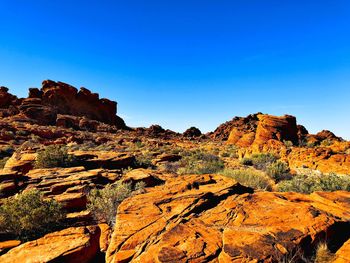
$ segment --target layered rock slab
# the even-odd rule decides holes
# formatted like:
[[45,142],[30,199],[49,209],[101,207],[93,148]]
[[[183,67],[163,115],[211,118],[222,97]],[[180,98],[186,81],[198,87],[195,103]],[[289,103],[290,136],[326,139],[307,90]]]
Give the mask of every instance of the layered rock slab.
[[295,193],[278,193],[260,192],[254,193],[250,188],[246,188],[227,178],[216,175],[187,175],[169,179],[164,185],[148,189],[146,193],[126,199],[119,207],[114,231],[106,257],[106,262],[241,262],[245,260],[270,262],[284,257],[299,247],[307,251],[312,249],[322,237],[335,238],[334,225],[344,223],[350,220],[350,192],[336,192],[331,195],[323,194],[304,195]]
[[0,257],[0,262],[4,263],[21,262],[31,263],[38,262],[65,262],[78,263],[91,262],[99,252],[100,248],[99,247],[100,229],[96,226],[84,227],[70,228],[60,231],[48,234],[37,240],[27,242],[10,250],[10,251]]

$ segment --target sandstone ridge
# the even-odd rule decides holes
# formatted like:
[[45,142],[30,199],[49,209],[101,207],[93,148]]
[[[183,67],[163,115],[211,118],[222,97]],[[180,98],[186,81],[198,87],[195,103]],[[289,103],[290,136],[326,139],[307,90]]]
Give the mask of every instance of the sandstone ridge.
[[71,85],[61,82],[56,82],[49,80],[42,81],[42,89],[30,88],[28,98],[23,98],[19,99],[8,92],[8,88],[0,87],[0,117],[13,117],[14,120],[21,119],[44,125],[55,125],[64,126],[72,128],[89,128],[97,125],[94,121],[100,122],[106,124],[115,126],[119,128],[125,128],[125,124],[123,120],[117,116],[117,103],[104,98],[100,99],[98,93],[93,93],[89,90],[83,87],[79,90]]

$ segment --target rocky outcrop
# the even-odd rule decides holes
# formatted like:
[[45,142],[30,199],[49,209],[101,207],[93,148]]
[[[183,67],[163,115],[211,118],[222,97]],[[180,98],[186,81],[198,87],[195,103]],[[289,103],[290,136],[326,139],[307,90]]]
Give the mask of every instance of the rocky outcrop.
[[335,256],[336,256],[335,260],[331,263],[346,263],[350,262],[350,238],[337,252]]
[[[258,114],[253,114],[249,115],[246,117],[234,117],[232,120],[220,125],[214,132],[208,134],[208,136],[212,138],[213,139],[226,141],[227,140],[234,141],[235,143],[245,134],[251,133],[255,133],[256,131],[258,120],[258,115],[262,113],[256,113]],[[231,136],[230,136],[231,132],[236,133]],[[230,139],[228,138],[231,137]]]
[[350,155],[342,153],[335,153],[329,148],[318,147],[314,148],[304,148],[296,147],[298,148],[293,148],[287,158],[288,158],[289,166],[294,169],[297,168],[309,168],[314,170],[318,170],[327,173],[332,172],[340,174],[350,174]]
[[[35,120],[38,124],[49,125],[55,125],[64,126],[68,128],[89,128],[96,129],[96,124],[92,121],[96,121],[121,128],[126,128],[124,121],[116,115],[117,111],[117,103],[106,99],[100,99],[98,93],[93,93],[86,88],[82,88],[78,91],[74,86],[61,82],[56,82],[49,80],[43,81],[41,89],[33,88],[30,89],[28,98],[18,100],[16,97],[8,93],[8,89],[3,87],[0,90],[0,99],[1,117],[7,117],[13,115],[20,115],[29,120]],[[66,116],[64,119],[62,115]]]
[[0,257],[0,262],[4,263],[21,262],[68,262],[85,263],[92,262],[97,256],[100,250],[99,244],[100,234],[100,228],[96,226],[88,226],[86,227],[74,227],[48,234],[37,240],[27,242],[12,249]]
[[190,127],[190,128],[186,130],[183,134],[184,137],[194,138],[195,137],[199,137],[203,134],[202,133],[198,128],[194,127]]
[[258,124],[256,132],[255,139],[253,143],[257,145],[261,145],[265,144],[268,140],[276,140],[281,142],[285,141],[289,141],[296,145],[298,144],[298,131],[296,122],[296,118],[294,116],[286,115],[280,117],[268,115],[258,115]]
[[168,180],[165,185],[149,189],[146,193],[128,198],[119,207],[114,231],[106,257],[106,262],[240,262],[248,259],[252,262],[278,262],[299,249],[307,258],[320,241],[327,237],[328,242],[337,250],[350,235],[349,215],[350,201],[350,196],[349,192],[321,193],[315,193],[311,195],[306,195],[294,193],[277,193],[261,192],[253,193],[251,189],[243,187],[231,180],[217,175],[211,175],[193,176],[187,175],[183,177],[177,177]]
[[245,118],[234,118],[235,122],[231,121],[231,130],[228,137],[227,142],[229,144],[234,144],[241,147],[248,147],[252,145],[262,146],[271,140],[276,140],[281,142],[286,141],[291,141],[295,145],[297,145],[299,141],[298,133],[299,131],[296,122],[296,118],[292,116],[288,115],[282,116],[280,117],[263,114],[258,114],[254,115],[250,115]]

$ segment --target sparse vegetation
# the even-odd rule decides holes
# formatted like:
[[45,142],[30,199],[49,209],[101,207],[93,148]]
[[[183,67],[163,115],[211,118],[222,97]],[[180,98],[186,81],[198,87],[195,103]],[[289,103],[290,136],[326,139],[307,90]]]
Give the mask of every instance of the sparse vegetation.
[[0,232],[11,234],[22,240],[34,239],[55,230],[63,225],[63,221],[65,218],[65,214],[59,203],[52,199],[44,199],[43,195],[38,190],[30,190],[4,200],[0,208]]
[[265,175],[262,172],[252,169],[236,170],[230,169],[226,169],[219,173],[235,180],[239,183],[245,186],[250,187],[254,189],[258,189],[262,190],[271,191],[272,189],[272,183],[270,179]]
[[134,189],[136,194],[143,190],[146,185],[142,182],[137,183],[133,190],[131,184],[122,183],[121,180],[117,182],[106,186],[102,189],[92,189],[88,195],[88,202],[87,207],[91,212],[94,218],[99,222],[106,222],[108,225],[113,226],[115,222],[116,212],[119,205],[123,200],[132,195]]
[[5,165],[9,158],[10,157],[4,157],[6,158],[0,159],[0,169],[4,168]]
[[73,166],[77,162],[76,161],[73,155],[68,154],[67,149],[66,147],[57,145],[52,145],[48,146],[43,150],[39,152],[36,159],[35,166],[37,168],[45,168],[64,167],[68,167]]
[[241,160],[241,164],[251,166],[249,165],[253,165],[256,169],[266,171],[267,167],[271,165],[273,163],[279,158],[273,154],[269,153],[256,153],[258,154],[254,154],[249,157],[242,158]]
[[287,148],[291,148],[293,146],[293,142],[292,141],[288,141],[284,140],[283,142],[284,144]]
[[253,165],[253,160],[251,158],[245,157],[246,158],[242,158],[240,162],[242,165],[251,166]]
[[325,147],[329,146],[333,144],[333,141],[330,139],[326,139],[322,141],[320,145],[324,147]]
[[289,169],[290,171],[288,164],[282,161],[279,160],[271,164],[266,168],[266,172],[270,178],[271,178],[275,181],[278,182],[282,180],[288,179],[290,175],[289,174]]
[[216,173],[224,168],[224,163],[218,156],[211,154],[198,150],[194,151],[182,152],[182,158],[179,162],[179,166],[178,173],[181,174],[199,174]]
[[345,176],[337,175],[333,173],[328,174],[318,174],[302,175],[298,175],[294,176],[291,180],[285,180],[281,181],[278,185],[278,190],[284,192],[295,192],[306,193],[308,194],[317,191],[332,191],[343,190],[350,191],[350,176]]
[[152,163],[153,155],[151,152],[147,152],[140,154],[136,156],[135,157],[135,165],[136,167],[147,168],[151,168],[153,167]]
[[5,146],[5,147],[0,148],[0,158],[9,157],[14,153],[14,151],[13,147],[9,146]]
[[334,254],[333,254],[330,252],[326,243],[320,243],[317,248],[314,262],[317,263],[328,263],[333,261],[334,259]]

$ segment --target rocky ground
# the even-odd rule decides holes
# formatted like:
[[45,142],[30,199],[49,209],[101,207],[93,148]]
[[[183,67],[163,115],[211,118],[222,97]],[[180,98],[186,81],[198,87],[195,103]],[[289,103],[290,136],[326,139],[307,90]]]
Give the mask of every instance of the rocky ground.
[[[243,117],[237,117],[221,125],[213,133],[203,134],[193,126],[182,135],[155,125],[148,128],[129,128],[117,115],[116,103],[99,97],[85,88],[79,90],[65,83],[49,81],[44,81],[41,89],[30,89],[29,98],[19,99],[4,87],[0,87],[0,184],[1,204],[32,190],[38,190],[45,200],[55,200],[65,212],[64,224],[51,232],[46,232],[33,238],[24,238],[8,231],[0,231],[0,262],[339,262],[350,262],[350,143],[328,131],[323,131],[315,135],[309,134],[305,127],[297,125],[296,118],[288,115],[279,117],[259,113]],[[111,223],[97,217],[90,204],[90,194],[93,189],[102,190],[120,183],[129,185],[133,188],[142,182],[142,189],[131,193],[120,201]],[[43,155],[46,149],[64,149],[68,162],[45,166]],[[7,225],[12,222],[2,220],[0,208],[0,224]]]

